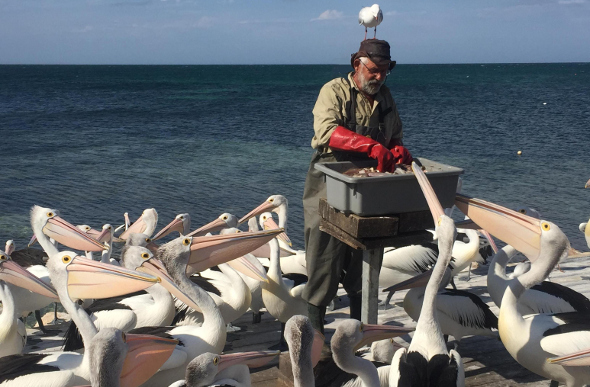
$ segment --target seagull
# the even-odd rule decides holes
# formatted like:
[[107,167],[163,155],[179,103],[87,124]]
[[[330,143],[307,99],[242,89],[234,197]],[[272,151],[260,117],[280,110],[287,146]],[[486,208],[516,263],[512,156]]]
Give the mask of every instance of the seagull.
[[382,22],[383,18],[383,14],[378,4],[375,4],[370,7],[363,7],[359,13],[359,25],[365,25],[365,39],[366,41],[367,28],[375,28],[374,40],[376,37],[376,27]]

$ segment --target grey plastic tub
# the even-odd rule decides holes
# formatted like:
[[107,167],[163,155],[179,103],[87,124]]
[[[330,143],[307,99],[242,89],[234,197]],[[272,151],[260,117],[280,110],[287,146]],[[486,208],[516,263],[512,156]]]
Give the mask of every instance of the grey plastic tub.
[[[326,174],[327,196],[327,203],[344,213],[352,213],[362,216],[376,216],[428,210],[429,208],[419,185],[413,173],[370,177],[350,177],[342,173],[352,168],[364,168],[378,165],[376,161],[369,161],[356,161],[316,163],[315,168]],[[426,174],[444,209],[453,206],[459,175],[463,174],[463,169],[439,163],[423,158],[417,158],[426,169]]]

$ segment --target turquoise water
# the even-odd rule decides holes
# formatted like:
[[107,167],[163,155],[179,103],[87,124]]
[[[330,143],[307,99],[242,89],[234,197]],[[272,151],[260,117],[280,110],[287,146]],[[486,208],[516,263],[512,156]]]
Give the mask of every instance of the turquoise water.
[[[134,221],[146,207],[155,207],[160,215],[159,230],[178,213],[189,212],[195,228],[228,211],[240,217],[272,194],[284,194],[289,200],[289,234],[296,248],[303,248],[301,195],[311,151],[309,144],[313,134],[311,110],[322,84],[349,71],[349,66],[0,66],[0,137],[4,145],[0,181],[0,242],[13,238],[21,249],[32,235],[27,214],[33,204],[57,208],[69,222],[100,228],[103,223],[121,224],[126,210]],[[583,188],[590,175],[587,161],[590,138],[590,64],[564,64],[414,65],[398,65],[387,81],[397,102],[404,125],[405,143],[414,155],[465,168],[463,192],[507,206],[530,205],[563,229],[577,249],[589,250],[577,225],[590,217],[590,191]]]

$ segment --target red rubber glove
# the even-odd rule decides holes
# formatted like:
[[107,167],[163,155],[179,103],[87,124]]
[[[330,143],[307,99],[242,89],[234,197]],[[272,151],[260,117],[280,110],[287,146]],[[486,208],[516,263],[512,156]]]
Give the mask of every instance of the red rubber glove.
[[396,164],[404,164],[409,165],[413,162],[413,158],[409,151],[404,146],[400,145],[394,145],[391,150],[390,150],[393,155],[397,161],[396,160]]
[[378,162],[377,170],[381,172],[393,172],[395,169],[396,160],[391,152],[385,147],[373,139],[363,136],[341,126],[338,126],[331,135],[329,145],[330,148],[343,151],[366,153],[370,157],[377,160]]

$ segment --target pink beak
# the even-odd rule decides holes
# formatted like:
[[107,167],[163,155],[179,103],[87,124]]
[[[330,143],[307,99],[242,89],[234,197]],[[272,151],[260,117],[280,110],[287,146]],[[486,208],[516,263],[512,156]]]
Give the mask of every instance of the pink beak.
[[87,251],[100,251],[105,250],[108,248],[98,241],[58,216],[53,217],[48,219],[43,229],[44,234],[67,247],[78,250]]
[[45,283],[33,274],[29,272],[13,261],[9,259],[0,261],[0,279],[12,284],[29,290],[39,294],[50,298],[59,299],[58,295],[53,287]]
[[68,277],[68,294],[72,300],[93,298],[97,299],[113,297],[124,295],[145,289],[160,281],[158,277],[146,274],[116,266],[87,259],[79,256],[75,256],[67,267]]
[[176,285],[174,281],[170,276],[161,262],[155,258],[152,258],[144,262],[140,267],[139,266],[136,270],[152,275],[160,279],[160,284],[167,290],[188,306],[197,311],[202,313],[200,307],[187,295],[180,289]]
[[148,335],[126,334],[126,341],[128,348],[128,352],[124,362],[120,377],[121,386],[136,387],[140,386],[155,374],[168,359],[178,344],[178,340],[164,338]]
[[188,265],[191,271],[186,274],[191,274],[195,272],[199,272],[216,265],[227,262],[250,252],[271,240],[278,234],[282,232],[282,229],[257,232],[244,232],[222,235],[217,235],[198,237],[193,237],[190,248],[191,251]]

